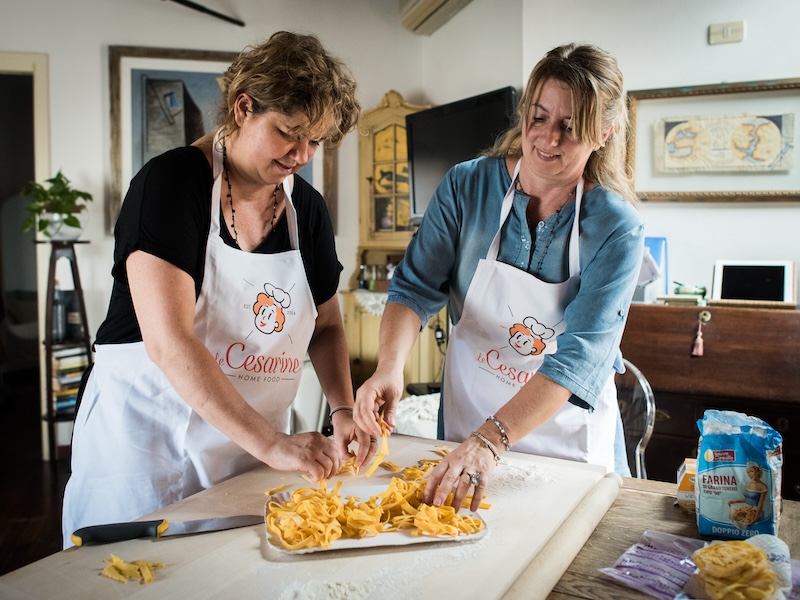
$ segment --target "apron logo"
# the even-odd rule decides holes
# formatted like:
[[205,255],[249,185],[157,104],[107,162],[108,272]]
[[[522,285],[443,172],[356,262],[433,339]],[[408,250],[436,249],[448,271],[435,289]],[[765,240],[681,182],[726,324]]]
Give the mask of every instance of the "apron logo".
[[258,294],[253,309],[255,316],[255,325],[257,329],[263,333],[268,335],[274,332],[280,332],[283,328],[286,317],[284,311],[291,305],[291,297],[288,292],[276,287],[269,283],[265,283],[264,288],[265,292]]
[[[503,359],[500,353],[506,346],[489,350],[484,354],[479,352],[476,357],[481,369],[493,375],[498,381],[515,388],[528,382],[536,371],[535,365],[519,358],[515,360],[513,356]],[[516,323],[508,329],[510,337],[508,345],[521,357],[537,356],[543,353],[547,347],[545,340],[549,340],[556,335],[555,330],[542,324],[536,319],[532,317],[526,317],[522,323]]]
[[556,334],[554,330],[542,324],[533,317],[526,317],[522,323],[515,323],[509,330],[509,344],[517,353],[523,356],[527,356],[531,355],[535,356],[540,354],[546,349],[547,345],[544,340],[548,340]]

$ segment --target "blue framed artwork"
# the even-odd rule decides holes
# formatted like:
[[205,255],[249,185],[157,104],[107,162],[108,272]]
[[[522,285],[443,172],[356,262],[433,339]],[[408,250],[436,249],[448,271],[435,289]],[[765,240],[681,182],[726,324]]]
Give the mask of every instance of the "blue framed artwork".
[[220,94],[218,79],[237,56],[237,52],[190,50],[121,46],[110,46],[109,53],[111,131],[111,163],[112,173],[110,194],[106,214],[108,231],[112,231],[125,193],[132,177],[149,159],[169,149],[191,143],[212,129],[215,123]]

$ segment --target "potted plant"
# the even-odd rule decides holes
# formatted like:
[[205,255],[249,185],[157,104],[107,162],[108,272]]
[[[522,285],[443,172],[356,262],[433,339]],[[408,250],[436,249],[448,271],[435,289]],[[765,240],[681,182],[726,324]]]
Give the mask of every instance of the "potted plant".
[[34,229],[53,239],[75,239],[80,235],[83,225],[79,216],[87,207],[86,202],[93,200],[92,194],[72,188],[69,181],[60,170],[53,178],[46,180],[48,187],[31,180],[23,189],[21,194],[29,198],[30,202],[26,208],[29,214],[22,224],[22,231],[28,231]]

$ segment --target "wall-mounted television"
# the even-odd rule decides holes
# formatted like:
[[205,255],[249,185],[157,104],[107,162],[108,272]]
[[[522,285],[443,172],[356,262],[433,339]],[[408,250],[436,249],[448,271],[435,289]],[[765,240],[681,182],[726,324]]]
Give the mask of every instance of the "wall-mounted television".
[[517,92],[510,86],[406,115],[406,124],[409,170],[409,179],[412,223],[418,224],[436,189],[449,169],[457,163],[474,158],[493,145],[497,137],[516,121]]

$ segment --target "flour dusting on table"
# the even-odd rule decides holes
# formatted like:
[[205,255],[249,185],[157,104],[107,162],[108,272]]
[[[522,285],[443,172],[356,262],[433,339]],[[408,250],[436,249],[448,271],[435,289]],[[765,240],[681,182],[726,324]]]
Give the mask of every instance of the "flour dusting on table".
[[493,496],[504,496],[524,490],[533,489],[552,483],[556,480],[551,471],[540,465],[514,461],[501,460],[493,472],[486,494],[486,500],[490,502]]

